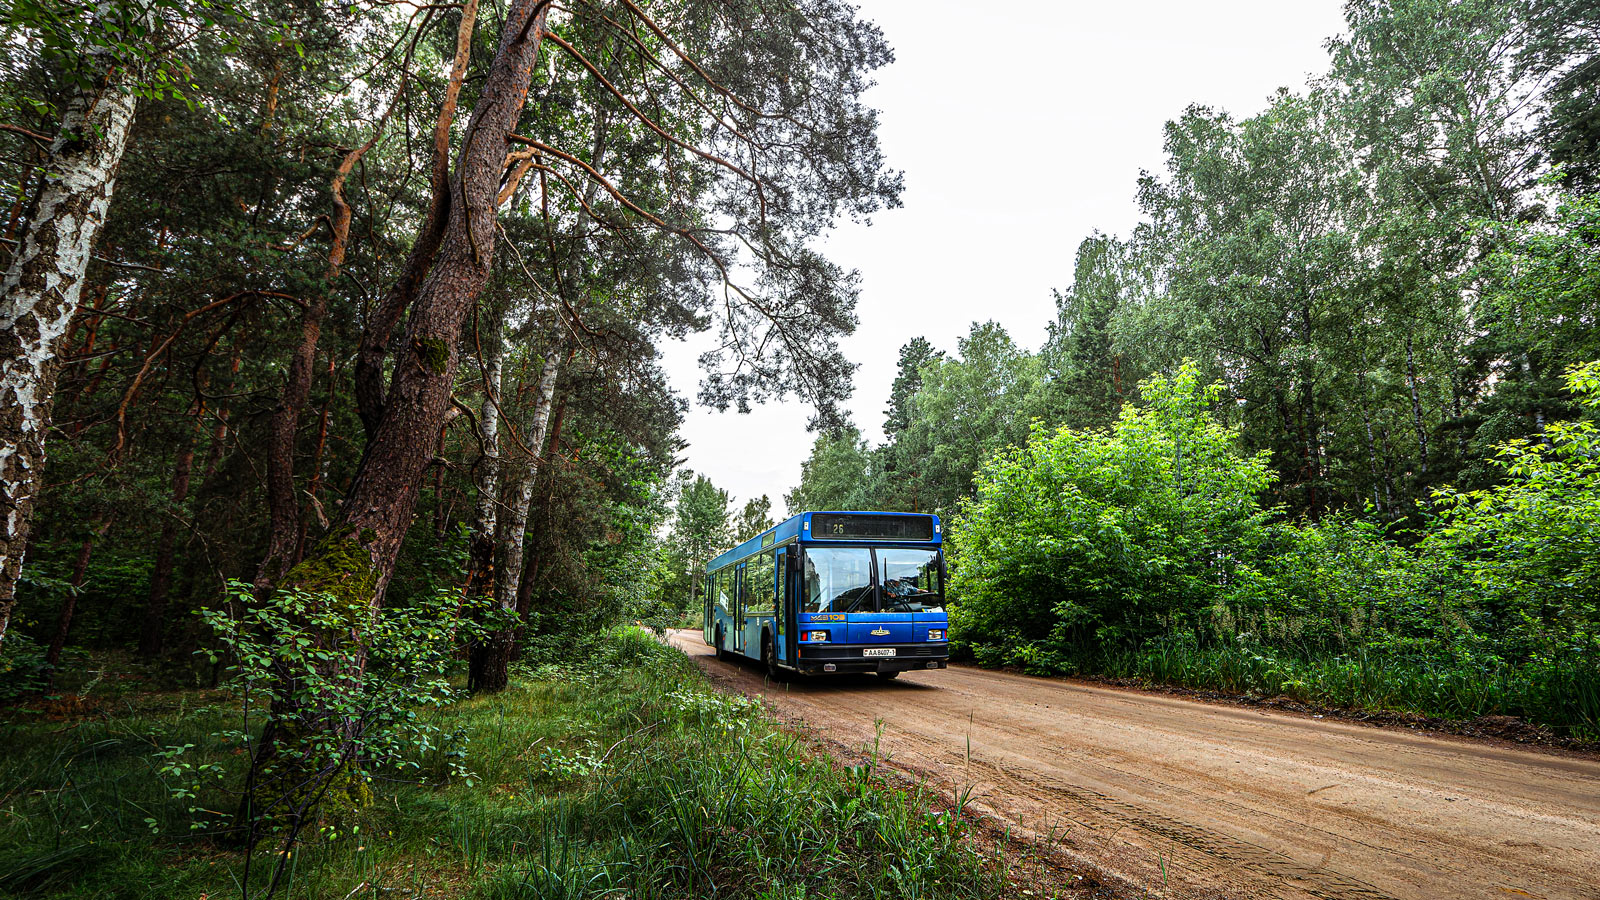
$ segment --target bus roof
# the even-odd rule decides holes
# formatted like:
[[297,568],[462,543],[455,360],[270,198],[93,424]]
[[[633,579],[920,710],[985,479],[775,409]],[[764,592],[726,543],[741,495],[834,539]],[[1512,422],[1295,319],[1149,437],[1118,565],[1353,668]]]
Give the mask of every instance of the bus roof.
[[[785,543],[794,537],[807,542],[813,540],[810,531],[812,517],[816,515],[839,516],[851,515],[881,517],[924,517],[932,520],[932,541],[910,541],[911,543],[942,544],[942,529],[939,517],[933,514],[878,511],[819,510],[803,512],[790,517],[758,535],[719,555],[707,563],[704,571],[711,572],[743,559],[764,547]],[[825,538],[830,542],[871,544],[885,542],[880,540]]]

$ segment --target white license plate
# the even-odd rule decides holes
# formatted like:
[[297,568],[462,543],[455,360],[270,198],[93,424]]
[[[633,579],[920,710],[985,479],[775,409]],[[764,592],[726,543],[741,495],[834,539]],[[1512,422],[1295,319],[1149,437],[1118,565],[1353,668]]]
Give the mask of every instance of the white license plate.
[[896,656],[896,648],[867,648],[863,650],[864,657],[892,657]]

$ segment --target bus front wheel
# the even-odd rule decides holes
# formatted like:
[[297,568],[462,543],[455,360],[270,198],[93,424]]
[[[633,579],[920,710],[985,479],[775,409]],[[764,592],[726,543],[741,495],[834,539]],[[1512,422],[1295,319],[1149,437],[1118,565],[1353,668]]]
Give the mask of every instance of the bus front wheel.
[[776,656],[774,644],[770,635],[764,635],[762,656],[767,672],[768,677],[773,681],[782,681],[786,679],[786,673],[779,666]]

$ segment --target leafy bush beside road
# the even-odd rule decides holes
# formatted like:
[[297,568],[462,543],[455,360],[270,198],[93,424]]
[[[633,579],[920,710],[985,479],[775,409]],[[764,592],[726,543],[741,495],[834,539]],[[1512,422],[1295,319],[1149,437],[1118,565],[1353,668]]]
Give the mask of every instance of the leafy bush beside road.
[[[1509,441],[1494,459],[1505,477],[1494,486],[1472,491],[1438,490],[1423,510],[1424,532],[1398,536],[1350,513],[1290,522],[1258,500],[1274,482],[1265,454],[1242,455],[1236,435],[1217,421],[1218,390],[1203,386],[1196,368],[1187,364],[1170,378],[1157,376],[1142,383],[1143,404],[1128,404],[1107,431],[1035,430],[1025,447],[999,452],[978,473],[975,498],[964,503],[952,529],[952,635],[981,663],[1018,665],[1042,672],[1108,674],[1358,707],[1392,709],[1457,718],[1517,715],[1579,737],[1600,735],[1600,479],[1600,435],[1589,420],[1551,425],[1543,442]],[[1600,410],[1600,363],[1570,371],[1568,390],[1590,414]]]

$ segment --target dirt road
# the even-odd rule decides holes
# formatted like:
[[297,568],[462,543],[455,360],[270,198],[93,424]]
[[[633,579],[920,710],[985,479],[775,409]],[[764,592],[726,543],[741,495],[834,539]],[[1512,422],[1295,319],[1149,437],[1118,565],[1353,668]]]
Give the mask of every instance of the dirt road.
[[676,632],[670,640],[735,688],[769,697],[781,714],[802,720],[818,733],[851,749],[872,740],[877,720],[883,723],[882,747],[893,763],[946,789],[970,789],[981,810],[1039,836],[1055,835],[1066,853],[1147,887],[1167,885],[1174,895],[1299,898],[1600,898],[1600,762],[1590,758],[1129,691],[966,668],[908,673],[890,684],[869,675],[768,685],[757,668],[716,662],[696,632]]

